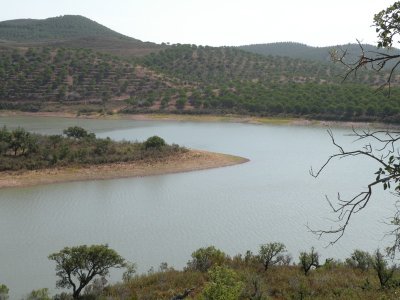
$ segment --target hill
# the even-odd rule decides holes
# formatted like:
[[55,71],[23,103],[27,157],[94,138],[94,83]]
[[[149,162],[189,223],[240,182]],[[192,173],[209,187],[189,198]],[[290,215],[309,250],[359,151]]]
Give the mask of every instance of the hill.
[[96,22],[84,17],[76,15],[66,15],[42,20],[30,19],[19,19],[0,22],[0,39],[4,40],[20,42],[34,42],[54,40],[99,36],[104,37],[113,37],[128,40],[135,40],[133,39],[118,33]]
[[[367,69],[360,70],[357,77],[350,76],[346,82],[342,82],[346,69],[339,64],[327,63],[323,48],[314,49],[305,45],[289,43],[278,43],[268,47],[282,55],[268,55],[249,52],[237,47],[214,47],[178,44],[170,46],[162,46],[143,42],[124,36],[81,16],[65,16],[43,20],[20,20],[1,22],[3,30],[2,38],[15,39],[0,43],[0,109],[15,109],[31,111],[68,111],[82,113],[134,113],[155,112],[203,114],[248,114],[260,116],[303,117],[318,119],[400,122],[400,103],[394,99],[400,98],[399,75],[394,76],[391,91],[392,97],[387,98],[387,89],[376,90],[386,82],[388,73],[384,71],[378,73]],[[44,31],[28,39],[24,33],[28,28],[34,32],[40,28]],[[126,56],[140,54],[144,56],[131,59]],[[66,24],[74,24],[69,30]],[[291,57],[296,53],[300,58]]]
[[[266,56],[285,56],[290,58],[316,61],[329,63],[331,59],[330,55],[330,51],[334,49],[341,49],[346,50],[351,58],[358,57],[361,53],[360,47],[358,44],[336,45],[325,47],[314,47],[299,43],[289,42],[279,42],[277,43],[257,44],[240,46],[239,49]],[[395,48],[390,51],[384,49],[380,49],[374,46],[366,44],[361,45],[367,54],[372,55],[376,52],[380,52],[388,54],[400,54],[400,50]]]
[[76,15],[67,15],[63,16],[41,20],[29,19],[24,19],[12,20],[0,22],[0,45],[16,47],[41,47],[45,46],[50,47],[85,48],[126,56],[144,55],[162,48],[163,47],[154,43],[144,42],[121,34],[85,17]]

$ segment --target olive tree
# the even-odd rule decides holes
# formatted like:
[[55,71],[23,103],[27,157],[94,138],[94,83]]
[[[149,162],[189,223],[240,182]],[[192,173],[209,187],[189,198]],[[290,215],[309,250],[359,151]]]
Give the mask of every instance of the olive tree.
[[125,266],[125,260],[114,250],[109,248],[108,245],[81,245],[83,246],[66,247],[58,252],[51,254],[48,258],[56,262],[56,274],[59,278],[55,285],[59,288],[72,288],[73,292],[73,298],[78,299],[81,292],[86,285],[97,276],[101,277],[108,276],[110,268],[120,268]]

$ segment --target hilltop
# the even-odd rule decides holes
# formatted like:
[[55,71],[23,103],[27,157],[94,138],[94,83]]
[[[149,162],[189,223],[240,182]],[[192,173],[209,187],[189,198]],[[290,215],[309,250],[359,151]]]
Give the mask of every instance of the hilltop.
[[[400,95],[398,74],[393,77],[391,92],[392,97],[388,98],[386,89],[376,90],[386,82],[388,73],[384,71],[379,73],[366,69],[342,82],[346,70],[341,64],[334,64],[327,61],[328,49],[290,43],[276,43],[268,46],[258,45],[259,53],[253,53],[256,45],[245,47],[216,47],[189,45],[159,45],[147,43],[122,35],[86,18],[79,16],[65,16],[42,20],[19,20],[0,22],[0,69],[0,109],[9,109],[29,111],[59,111],[83,114],[145,113],[149,112],[199,114],[228,114],[289,117],[303,117],[315,119],[336,120],[400,122],[400,104],[396,100]],[[33,32],[32,37],[27,37],[28,30]],[[261,53],[261,49],[270,49]]]
[[85,17],[77,15],[66,15],[42,20],[30,19],[23,19],[11,20],[0,22],[0,46],[29,47],[57,47],[86,48],[110,53],[120,55],[143,55],[162,48],[161,46],[154,43],[144,42],[121,34]]

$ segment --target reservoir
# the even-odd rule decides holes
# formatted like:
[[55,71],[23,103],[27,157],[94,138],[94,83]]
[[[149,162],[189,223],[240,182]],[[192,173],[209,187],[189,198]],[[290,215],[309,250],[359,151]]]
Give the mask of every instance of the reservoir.
[[[55,288],[55,264],[46,257],[66,246],[86,244],[107,244],[127,260],[137,263],[139,272],[147,272],[152,266],[156,270],[163,261],[180,270],[185,266],[192,252],[199,248],[214,245],[231,256],[250,250],[257,254],[260,244],[277,241],[284,243],[296,262],[300,251],[309,250],[313,245],[321,255],[321,263],[327,258],[346,259],[355,248],[370,251],[385,247],[391,239],[384,239],[384,234],[392,228],[384,224],[393,213],[396,198],[379,187],[365,210],[354,216],[346,233],[335,245],[326,247],[334,236],[325,236],[320,239],[309,231],[308,226],[314,229],[328,229],[335,225],[335,219],[325,198],[336,199],[338,191],[345,200],[363,190],[374,177],[378,165],[365,159],[351,158],[333,162],[317,180],[309,175],[310,168],[318,169],[336,149],[332,144],[326,127],[193,122],[70,119],[49,117],[0,117],[0,125],[12,128],[20,126],[30,131],[47,134],[59,134],[69,126],[77,125],[95,133],[99,137],[109,137],[116,140],[142,141],[153,135],[158,135],[167,141],[191,148],[231,154],[248,158],[250,162],[239,165],[200,171],[149,177],[63,183],[23,188],[9,188],[0,190],[0,282],[9,286],[11,298],[22,297],[34,289],[49,288],[52,294],[58,292]],[[362,144],[353,143],[353,138],[346,136],[352,129],[332,128],[337,141],[349,149],[359,148]],[[121,272],[114,271],[109,279],[113,282],[121,280]]]

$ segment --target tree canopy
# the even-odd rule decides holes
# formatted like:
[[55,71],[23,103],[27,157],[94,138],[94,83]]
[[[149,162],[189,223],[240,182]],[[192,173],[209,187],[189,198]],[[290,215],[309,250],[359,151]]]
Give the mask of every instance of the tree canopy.
[[125,260],[114,250],[109,248],[108,245],[81,245],[83,246],[69,247],[64,247],[61,251],[49,255],[49,259],[56,262],[56,273],[59,278],[55,285],[60,288],[73,288],[73,298],[77,300],[83,288],[88,285],[89,282],[97,276],[108,276],[110,268],[120,268],[125,266]]

